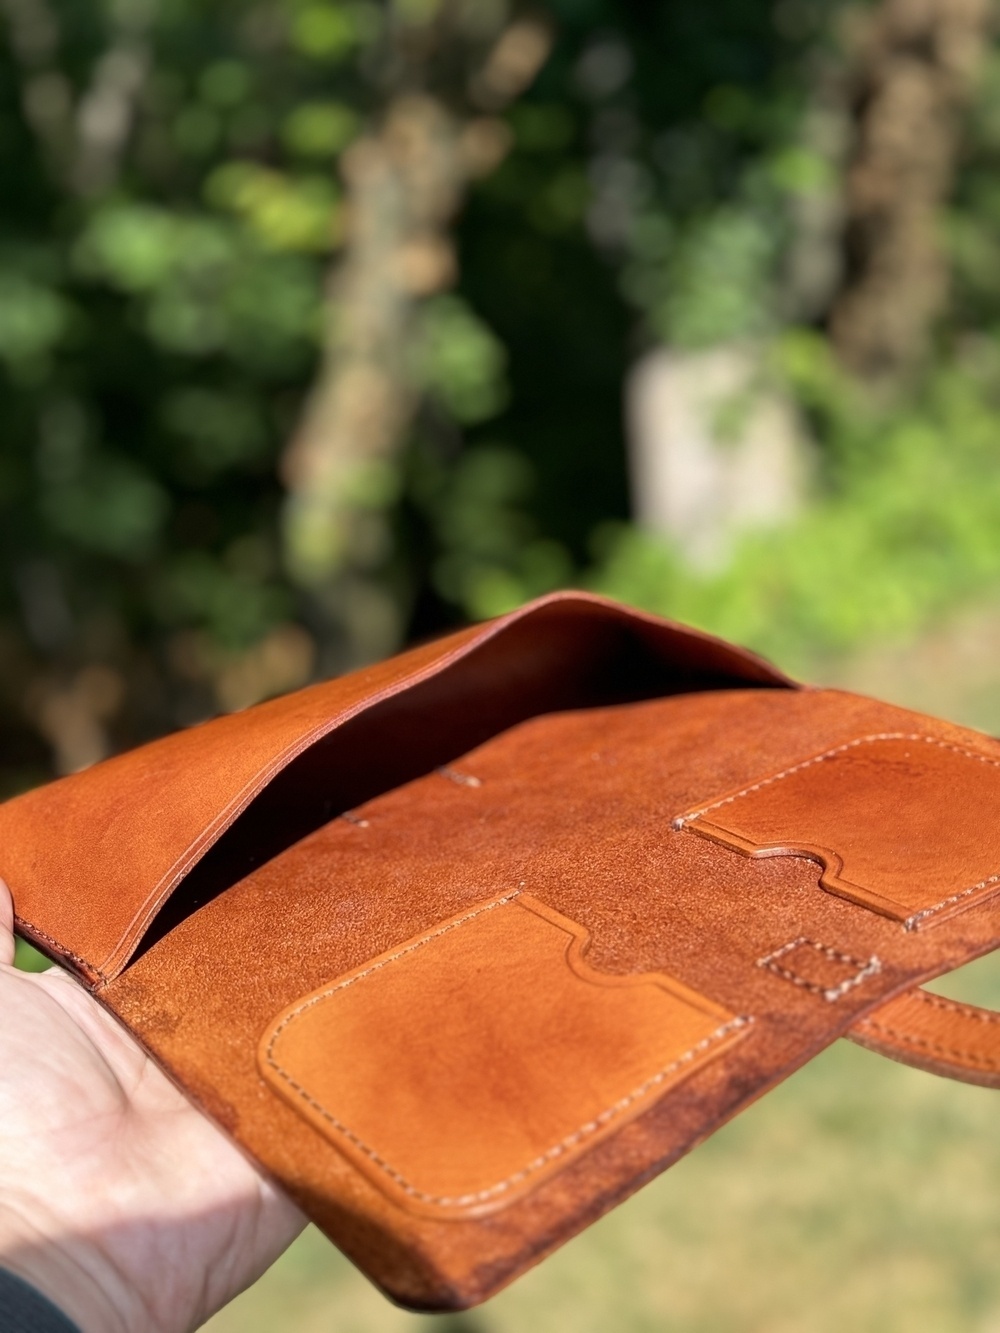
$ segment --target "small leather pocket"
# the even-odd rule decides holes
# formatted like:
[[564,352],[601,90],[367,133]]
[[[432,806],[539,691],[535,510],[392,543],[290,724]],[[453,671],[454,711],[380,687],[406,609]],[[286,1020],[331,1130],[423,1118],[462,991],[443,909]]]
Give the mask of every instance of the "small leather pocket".
[[811,757],[678,817],[673,823],[750,856],[805,855],[823,864],[822,887],[915,929],[950,916],[1000,889],[1000,761],[931,735],[885,733],[861,737]]
[[747,1023],[661,973],[615,976],[591,970],[581,955],[588,937],[583,928],[525,894],[515,893],[480,905],[383,955],[295,1003],[272,1024],[259,1045],[259,1065],[267,1083],[400,1205],[426,1215],[459,1216],[493,1210],[514,1200],[633,1118],[741,1036]]

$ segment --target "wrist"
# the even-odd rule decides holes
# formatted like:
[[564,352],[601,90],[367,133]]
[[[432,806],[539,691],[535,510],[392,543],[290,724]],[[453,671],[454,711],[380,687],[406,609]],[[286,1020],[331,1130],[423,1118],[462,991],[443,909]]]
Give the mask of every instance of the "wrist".
[[132,1303],[122,1281],[98,1247],[78,1236],[60,1236],[47,1209],[28,1201],[12,1201],[8,1195],[0,1206],[0,1266],[28,1283],[55,1306],[84,1333],[128,1333],[142,1324],[130,1321],[127,1313]]

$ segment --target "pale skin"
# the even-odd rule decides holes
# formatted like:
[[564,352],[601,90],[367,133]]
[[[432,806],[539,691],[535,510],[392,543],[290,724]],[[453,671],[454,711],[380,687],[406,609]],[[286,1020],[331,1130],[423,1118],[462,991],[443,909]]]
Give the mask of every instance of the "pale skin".
[[0,1266],[20,1275],[46,1295],[87,1333],[184,1333],[197,1327],[263,1273],[303,1227],[305,1220],[295,1206],[258,1172],[248,1159],[182,1096],[129,1036],[78,984],[56,968],[35,976],[14,970],[13,908],[7,886],[0,880]]

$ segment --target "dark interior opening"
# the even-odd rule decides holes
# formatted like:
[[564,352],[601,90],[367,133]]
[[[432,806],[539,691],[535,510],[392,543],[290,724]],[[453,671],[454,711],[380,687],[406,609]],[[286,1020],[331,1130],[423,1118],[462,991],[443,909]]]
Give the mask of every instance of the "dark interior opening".
[[611,705],[687,692],[751,686],[772,687],[784,685],[781,677],[721,644],[695,638],[671,627],[645,622],[600,604],[558,603],[548,607],[544,630],[533,617],[516,622],[440,673],[365,710],[301,753],[255,798],[173,892],[140,941],[131,961],[140,957],[189,916],[250,873],[327,822],[382,793],[454,761],[493,736],[529,718],[550,712]]

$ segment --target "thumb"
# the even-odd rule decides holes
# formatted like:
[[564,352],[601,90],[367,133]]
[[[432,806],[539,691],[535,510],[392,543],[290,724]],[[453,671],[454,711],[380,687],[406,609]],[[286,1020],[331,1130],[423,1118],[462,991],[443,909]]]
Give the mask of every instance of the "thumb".
[[15,942],[13,934],[14,915],[12,898],[5,882],[0,878],[0,965],[9,966],[13,964],[15,953]]

